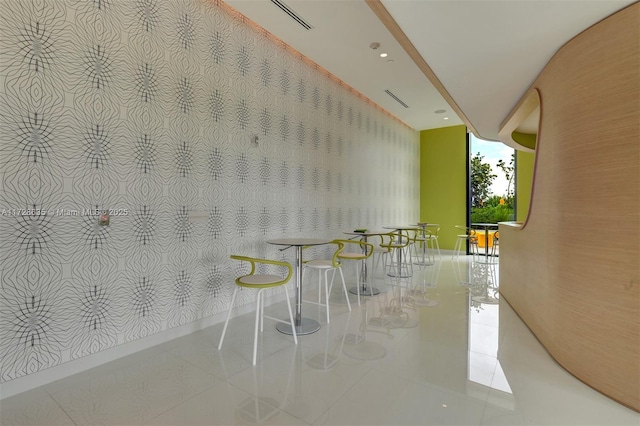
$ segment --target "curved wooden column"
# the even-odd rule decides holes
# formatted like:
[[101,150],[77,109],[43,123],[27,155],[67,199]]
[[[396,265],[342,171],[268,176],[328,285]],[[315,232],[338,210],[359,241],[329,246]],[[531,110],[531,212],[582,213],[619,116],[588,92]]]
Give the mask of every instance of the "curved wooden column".
[[[500,277],[501,293],[557,361],[580,380],[623,404],[640,412],[640,18],[640,3],[636,3],[584,31],[561,48],[543,70],[532,86],[540,95],[540,123],[537,142],[531,205],[527,219],[521,227],[501,226]],[[518,111],[518,106],[503,124],[503,128],[517,128]],[[526,104],[527,94],[519,105]]]

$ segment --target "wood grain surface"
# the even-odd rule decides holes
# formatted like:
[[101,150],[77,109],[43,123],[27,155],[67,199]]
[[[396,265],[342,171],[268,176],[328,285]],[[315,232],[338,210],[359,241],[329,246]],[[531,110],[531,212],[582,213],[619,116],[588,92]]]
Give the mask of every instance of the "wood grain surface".
[[[532,197],[528,217],[521,227],[501,226],[500,287],[503,296],[557,361],[580,380],[634,410],[640,411],[640,32],[640,2],[630,6],[587,29],[564,45],[548,63],[518,106],[526,105],[532,92],[537,91],[540,97],[541,113],[535,160]],[[519,113],[516,108],[502,124],[507,131],[525,113]]]

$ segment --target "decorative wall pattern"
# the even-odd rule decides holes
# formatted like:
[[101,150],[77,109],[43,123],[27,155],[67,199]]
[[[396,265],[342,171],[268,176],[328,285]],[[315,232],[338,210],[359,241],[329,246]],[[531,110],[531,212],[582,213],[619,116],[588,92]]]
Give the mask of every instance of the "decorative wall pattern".
[[[238,253],[291,260],[294,253],[280,252],[264,243],[266,239],[287,236],[341,237],[344,230],[416,221],[419,207],[419,135],[368,103],[211,1],[111,0],[3,0],[0,4],[0,171],[2,175],[0,215],[1,283],[0,308],[1,382],[7,381],[209,316],[226,309],[234,277],[243,267],[229,260],[229,254]],[[111,210],[110,225],[100,227],[95,211]]]

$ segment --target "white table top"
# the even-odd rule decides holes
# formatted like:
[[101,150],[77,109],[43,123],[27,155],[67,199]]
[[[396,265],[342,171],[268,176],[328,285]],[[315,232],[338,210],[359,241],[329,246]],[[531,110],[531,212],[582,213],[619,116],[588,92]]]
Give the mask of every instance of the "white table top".
[[386,229],[399,230],[412,230],[416,228],[416,226],[400,225],[402,226],[383,226],[382,228]]
[[363,232],[347,231],[343,232],[344,234],[351,235],[371,236],[378,235],[385,235],[389,233],[389,232],[380,230],[382,231],[369,231]]
[[325,239],[305,238],[286,238],[282,239],[267,240],[268,244],[278,245],[295,246],[306,246],[321,245],[331,243],[332,240]]
[[498,224],[496,223],[471,223],[471,226],[476,226],[488,228],[489,227],[498,227]]

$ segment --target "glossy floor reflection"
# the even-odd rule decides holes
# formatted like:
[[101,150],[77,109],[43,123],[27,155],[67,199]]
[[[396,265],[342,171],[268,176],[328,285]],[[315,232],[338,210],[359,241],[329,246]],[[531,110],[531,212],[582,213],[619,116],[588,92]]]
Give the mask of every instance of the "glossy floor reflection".
[[[259,342],[257,366],[251,366],[253,313],[232,319],[222,351],[216,349],[222,328],[221,324],[0,402],[1,424],[84,425],[104,424],[127,425],[230,425],[234,424],[317,425],[639,425],[640,415],[618,404],[581,383],[556,364],[498,293],[498,265],[474,263],[468,258],[453,262],[446,256],[437,264],[414,270],[413,278],[398,280],[378,274],[372,278],[381,295],[363,299],[360,306],[352,295],[353,312],[348,312],[341,286],[335,286],[331,299],[331,323],[327,325],[323,309],[305,304],[304,315],[317,318],[323,325],[319,332],[301,337],[297,347],[268,321]],[[268,314],[286,316],[286,306],[282,303],[267,307]]]

